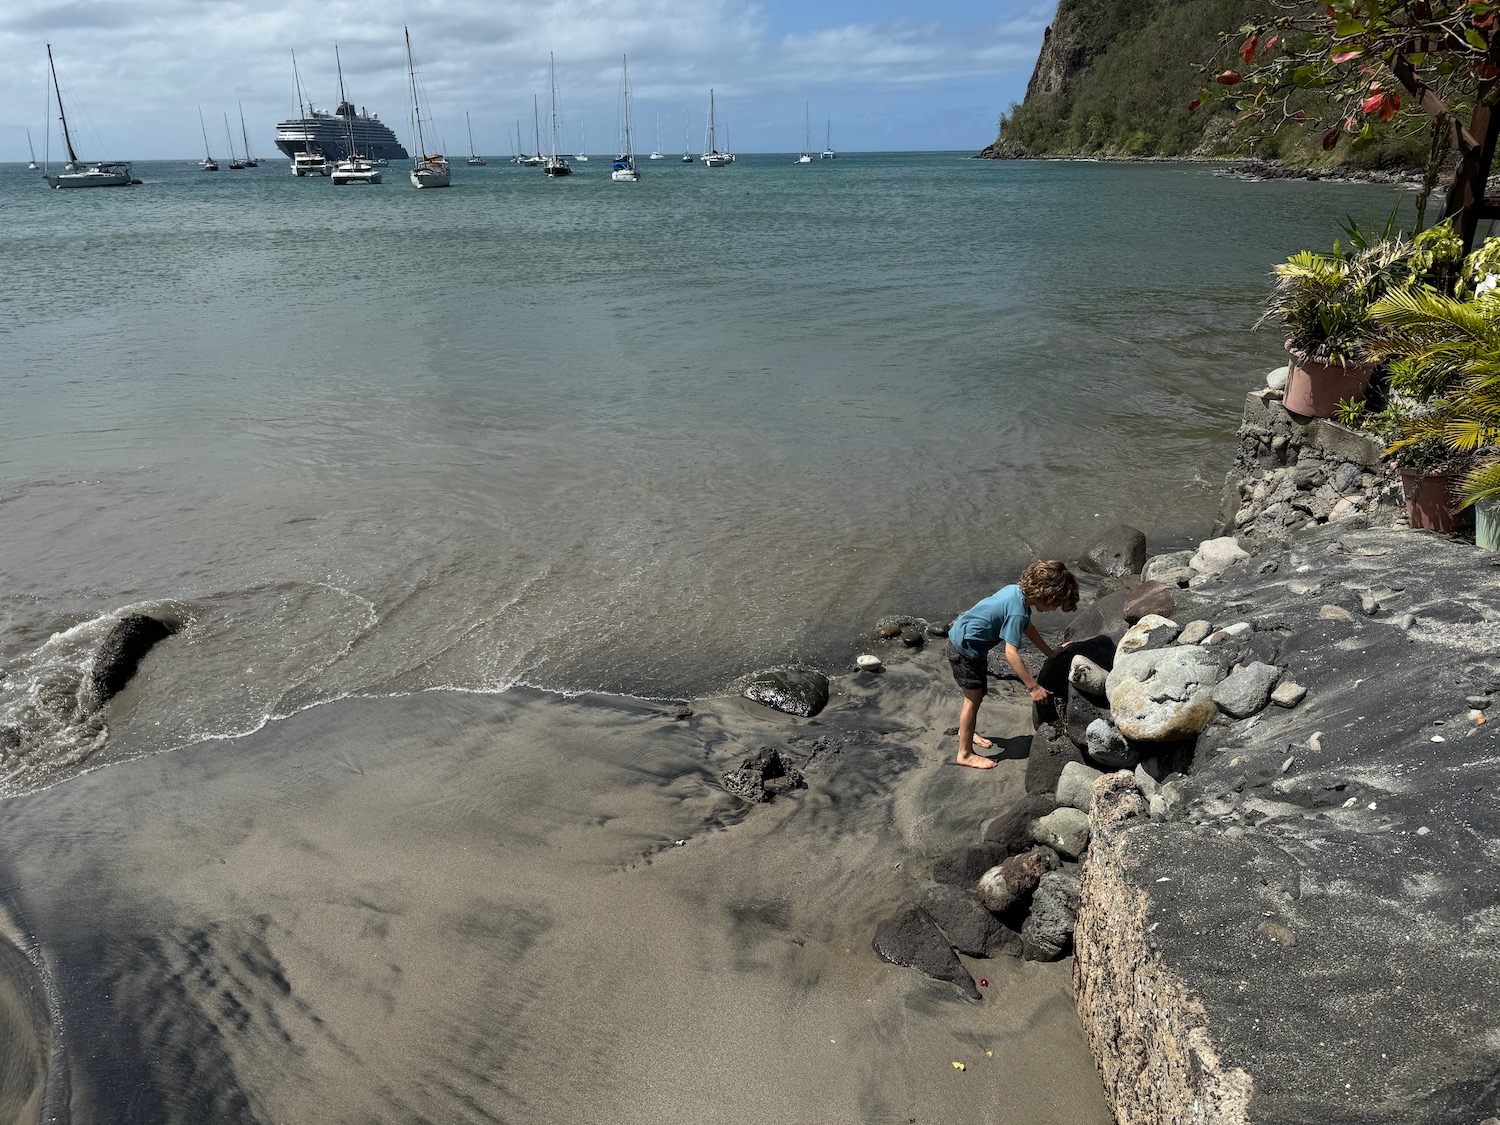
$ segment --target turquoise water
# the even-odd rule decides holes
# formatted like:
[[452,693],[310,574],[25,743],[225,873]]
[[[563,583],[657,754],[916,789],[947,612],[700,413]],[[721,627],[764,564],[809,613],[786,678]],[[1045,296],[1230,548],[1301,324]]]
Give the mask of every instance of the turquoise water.
[[942,153],[857,156],[796,167],[789,156],[743,157],[728,170],[643,161],[640,184],[613,184],[601,159],[564,181],[507,164],[457,169],[451,191],[414,191],[399,167],[377,188],[292,178],[282,160],[251,171],[204,174],[191,164],[138,164],[142,187],[54,193],[14,165],[0,170],[0,344],[7,358],[0,426],[0,662],[0,713],[25,736],[3,772],[79,743],[67,701],[101,614],[135,603],[177,615],[188,628],[111,718],[112,735],[153,750],[254,728],[266,718],[339,696],[446,687],[495,691],[516,683],[670,696],[713,692],[747,669],[795,659],[843,668],[858,637],[880,613],[951,614],[1005,581],[1034,554],[1068,556],[1100,524],[1124,518],[1161,542],[1206,532],[1232,450],[1242,396],[1278,359],[1275,333],[1249,333],[1270,265],[1297,247],[1330,243],[1344,214],[1382,216],[1411,197],[1382,186],[1240,182],[1207,166],[980,162]]

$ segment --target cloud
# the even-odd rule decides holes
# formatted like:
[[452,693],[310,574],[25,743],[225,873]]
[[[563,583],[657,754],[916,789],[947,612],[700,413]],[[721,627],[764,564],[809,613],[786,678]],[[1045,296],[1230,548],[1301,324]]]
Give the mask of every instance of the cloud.
[[712,85],[744,128],[735,139],[740,149],[785,148],[784,123],[806,99],[849,124],[839,131],[846,147],[859,147],[859,119],[930,121],[945,99],[972,116],[990,88],[995,94],[972,143],[991,140],[994,116],[1025,85],[1046,15],[1027,5],[998,21],[973,26],[935,20],[839,24],[793,35],[778,28],[768,11],[742,0],[416,0],[285,0],[268,4],[229,0],[75,0],[24,11],[0,11],[0,117],[12,160],[24,142],[22,127],[39,132],[45,72],[44,41],[52,42],[69,102],[84,107],[107,145],[104,155],[139,158],[189,156],[199,148],[196,105],[212,118],[242,102],[261,154],[268,152],[273,125],[296,110],[290,53],[295,49],[304,84],[320,107],[335,101],[333,45],[338,42],[352,99],[394,124],[405,120],[403,22],[410,25],[426,94],[440,122],[454,135],[467,109],[491,151],[503,150],[512,120],[529,116],[532,93],[547,96],[548,51],[556,53],[559,88],[571,122],[586,115],[600,143],[613,130],[621,53],[629,53],[638,112],[674,120],[700,116]]

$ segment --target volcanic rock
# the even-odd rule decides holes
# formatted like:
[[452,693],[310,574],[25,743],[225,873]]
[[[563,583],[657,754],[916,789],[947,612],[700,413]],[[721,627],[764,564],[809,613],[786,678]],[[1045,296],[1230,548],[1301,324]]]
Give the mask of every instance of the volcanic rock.
[[962,965],[947,938],[929,913],[917,904],[907,903],[878,925],[872,944],[875,952],[883,959],[891,963],[915,969],[935,979],[953,984],[972,1000],[980,1000],[981,996],[968,970]]
[[84,678],[79,695],[84,711],[89,712],[96,710],[123,689],[136,672],[140,661],[152,647],[175,632],[174,627],[155,618],[141,614],[127,614],[118,619],[106,634]]
[[817,714],[827,705],[829,697],[829,681],[824,674],[814,669],[799,667],[788,667],[761,671],[753,674],[744,682],[741,693],[744,697],[790,715],[808,718]]
[[1118,576],[1141,573],[1146,561],[1146,537],[1142,532],[1128,525],[1117,524],[1096,535],[1086,546],[1078,562],[1079,568],[1090,573],[1108,576]]
[[1191,738],[1199,733],[1216,712],[1212,693],[1222,674],[1215,656],[1200,646],[1179,646],[1127,654],[1119,657],[1108,679],[1107,688],[1114,726],[1128,738],[1143,741],[1164,741]]

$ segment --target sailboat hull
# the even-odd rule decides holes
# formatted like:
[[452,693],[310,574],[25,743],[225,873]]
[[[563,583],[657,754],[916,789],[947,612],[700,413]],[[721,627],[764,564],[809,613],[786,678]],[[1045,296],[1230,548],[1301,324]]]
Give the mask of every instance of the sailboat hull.
[[43,176],[51,187],[57,189],[90,188],[128,186],[132,184],[133,178],[130,166],[92,167],[84,170]]
[[614,169],[611,174],[611,180],[618,182],[639,182],[639,173],[634,168]]
[[451,186],[451,172],[448,168],[420,167],[410,173],[411,184],[418,188],[442,188]]

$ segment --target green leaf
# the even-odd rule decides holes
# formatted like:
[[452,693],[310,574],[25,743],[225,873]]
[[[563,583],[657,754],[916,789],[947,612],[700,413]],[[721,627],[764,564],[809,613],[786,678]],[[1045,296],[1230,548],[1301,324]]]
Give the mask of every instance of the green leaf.
[[1295,68],[1292,77],[1293,84],[1298,88],[1306,89],[1319,88],[1327,85],[1327,80],[1320,75],[1319,68],[1313,65],[1306,65]]
[[1364,24],[1357,19],[1349,17],[1338,20],[1335,29],[1335,35],[1342,38],[1358,36],[1364,33],[1365,29]]
[[1488,44],[1484,36],[1477,29],[1470,27],[1465,32],[1465,38],[1469,44],[1479,50],[1487,50]]

